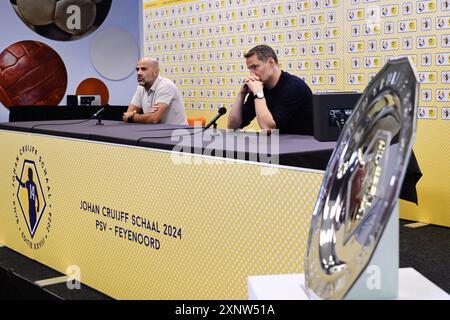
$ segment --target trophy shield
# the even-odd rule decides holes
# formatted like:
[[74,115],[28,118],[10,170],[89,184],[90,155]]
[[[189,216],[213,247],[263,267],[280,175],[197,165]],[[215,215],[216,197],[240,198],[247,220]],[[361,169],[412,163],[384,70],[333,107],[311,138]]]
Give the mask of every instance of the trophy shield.
[[416,113],[418,86],[416,72],[409,58],[400,58],[388,62],[368,85],[343,129],[327,167],[313,213],[309,236],[305,262],[305,283],[308,296],[314,299],[344,299],[370,261],[398,199],[404,176],[411,152],[416,126]]

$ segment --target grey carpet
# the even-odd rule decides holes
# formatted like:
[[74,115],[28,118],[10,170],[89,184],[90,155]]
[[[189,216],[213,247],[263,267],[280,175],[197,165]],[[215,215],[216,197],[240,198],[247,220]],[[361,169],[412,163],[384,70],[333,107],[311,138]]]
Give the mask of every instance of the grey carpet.
[[411,228],[405,227],[405,224],[413,223],[414,221],[400,220],[400,267],[412,267],[415,269],[446,292],[450,294],[450,278],[449,274],[450,266],[450,228],[432,225],[428,225],[417,228]]

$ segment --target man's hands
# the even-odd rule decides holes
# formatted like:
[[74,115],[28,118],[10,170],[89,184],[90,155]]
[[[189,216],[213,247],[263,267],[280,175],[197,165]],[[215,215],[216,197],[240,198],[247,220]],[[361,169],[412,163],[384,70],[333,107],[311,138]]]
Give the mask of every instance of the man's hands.
[[[254,95],[258,92],[263,92],[263,84],[258,76],[252,74],[248,75],[250,76],[245,77],[243,85],[238,92],[234,103],[230,113],[228,117],[228,123],[227,127],[230,129],[237,129],[241,128],[242,122],[242,115],[243,105],[247,94],[251,93]],[[257,102],[261,104],[261,101]]]
[[130,112],[125,112],[123,115],[123,121],[126,122],[131,122],[129,123],[133,122],[132,117],[133,119],[135,112],[136,114],[136,111],[132,111]]
[[[125,112],[122,117],[124,122],[133,122],[134,120],[134,116],[138,112],[135,110],[130,112]],[[158,111],[160,105],[156,104],[154,105],[153,105],[151,109],[148,113],[154,113]],[[130,121],[130,118],[133,119],[133,120]]]
[[241,93],[244,94],[251,92],[254,94],[258,92],[262,92],[263,90],[263,84],[258,76],[251,74],[245,78],[243,87],[241,89]]

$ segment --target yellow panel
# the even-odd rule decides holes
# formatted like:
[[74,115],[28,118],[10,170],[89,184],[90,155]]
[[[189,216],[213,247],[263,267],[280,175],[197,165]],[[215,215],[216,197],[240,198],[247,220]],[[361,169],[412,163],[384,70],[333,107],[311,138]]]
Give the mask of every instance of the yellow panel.
[[[175,4],[167,12],[160,8],[144,10],[144,53],[160,59],[165,76],[174,79],[183,93],[188,116],[205,116],[208,120],[214,117],[218,108],[232,104],[243,77],[248,74],[243,54],[256,44],[267,43],[277,50],[282,68],[305,79],[314,92],[323,91],[362,91],[388,59],[401,56],[409,56],[415,65],[421,82],[419,97],[419,131],[414,149],[424,174],[418,188],[420,204],[418,208],[402,206],[401,216],[448,226],[449,201],[440,202],[437,198],[450,199],[448,179],[434,179],[447,167],[441,150],[450,150],[448,139],[442,141],[448,134],[449,105],[450,101],[450,34],[450,5],[448,1],[426,0],[400,0],[396,2],[378,1],[342,1],[338,0],[314,1],[307,0],[297,1],[238,1],[201,1],[185,4]],[[223,129],[226,125],[226,116],[218,123]],[[258,125],[255,120],[249,127],[258,131]],[[435,141],[441,141],[439,149],[435,148]]]
[[450,152],[448,136],[439,134],[439,132],[444,132],[447,124],[443,121],[423,120],[419,122],[418,133],[414,149],[423,174],[423,176],[417,185],[417,189],[419,196],[419,205],[417,206],[411,203],[401,201],[401,218],[435,224],[450,227],[450,176],[448,172],[448,162],[450,158]]
[[[80,268],[82,282],[116,298],[145,299],[247,299],[247,276],[255,275],[302,272],[311,215],[323,174],[286,168],[271,168],[255,163],[231,161],[188,154],[182,158],[183,162],[176,162],[175,153],[146,149],[0,131],[2,150],[0,178],[0,242],[25,255],[64,273],[73,265]],[[42,186],[43,191],[38,200],[47,204],[33,239],[26,227],[29,211],[18,206],[16,173],[20,176],[26,160],[36,162],[35,183]],[[148,219],[150,230],[133,223],[133,219],[138,222]],[[129,238],[127,234],[136,235],[140,244]],[[24,191],[22,197],[27,201],[28,194]],[[173,232],[174,236],[166,235],[165,231]],[[126,229],[136,233],[125,233]]]

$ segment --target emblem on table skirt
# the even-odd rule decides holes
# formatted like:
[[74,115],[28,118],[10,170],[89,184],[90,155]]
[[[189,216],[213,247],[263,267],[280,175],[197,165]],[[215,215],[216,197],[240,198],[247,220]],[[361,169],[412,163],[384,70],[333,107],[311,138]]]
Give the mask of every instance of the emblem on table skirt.
[[23,240],[27,248],[34,250],[38,250],[44,247],[51,232],[53,216],[52,211],[52,190],[49,175],[44,157],[34,145],[24,145],[19,149],[15,158],[11,177],[12,181],[12,213],[19,231],[18,237]]

